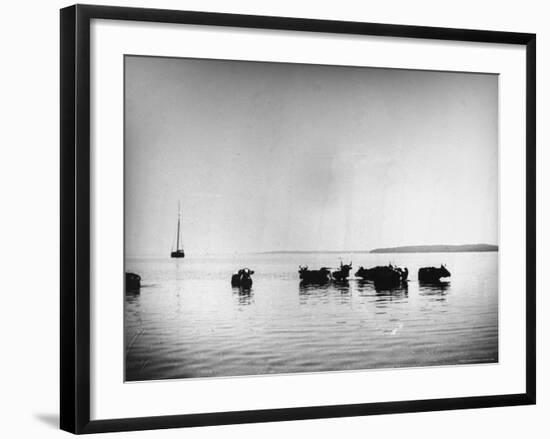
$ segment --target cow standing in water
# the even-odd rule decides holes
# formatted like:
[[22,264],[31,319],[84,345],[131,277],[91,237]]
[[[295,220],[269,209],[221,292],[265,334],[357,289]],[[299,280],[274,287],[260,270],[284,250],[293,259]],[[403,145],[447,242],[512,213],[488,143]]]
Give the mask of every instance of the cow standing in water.
[[232,287],[250,288],[252,285],[252,280],[251,275],[254,274],[254,271],[247,268],[243,268],[236,273],[232,275],[231,282]]
[[402,282],[406,282],[408,278],[408,268],[401,269],[400,267],[396,267],[395,270],[396,270],[400,273]]
[[302,281],[302,283],[307,284],[307,283],[314,284],[324,284],[329,282],[331,273],[329,268],[323,267],[318,270],[309,270],[308,266],[299,266],[299,276]]
[[139,291],[141,287],[141,278],[138,274],[126,272],[125,275],[125,286],[126,292],[134,292],[132,293],[139,292]]
[[439,268],[435,267],[424,267],[419,269],[418,274],[418,278],[419,282],[428,283],[439,283],[441,278],[450,277],[451,274],[446,267],[442,264]]
[[333,279],[337,281],[347,281],[347,279],[352,268],[352,262],[348,263],[350,264],[344,265],[341,261],[340,265],[340,269],[338,271],[334,271],[332,274]]
[[361,266],[358,270],[355,275],[369,281],[373,281],[376,289],[388,289],[401,287],[405,285],[408,277],[408,268],[401,269],[390,264],[387,266],[378,266],[368,269]]

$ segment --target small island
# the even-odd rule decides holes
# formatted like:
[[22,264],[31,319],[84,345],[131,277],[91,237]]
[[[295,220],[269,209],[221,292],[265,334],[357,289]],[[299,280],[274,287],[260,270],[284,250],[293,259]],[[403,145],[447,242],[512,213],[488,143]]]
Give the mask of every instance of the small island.
[[429,245],[405,246],[386,248],[379,248],[371,250],[370,253],[441,253],[464,252],[494,252],[498,251],[498,246],[490,244],[467,244],[465,245]]

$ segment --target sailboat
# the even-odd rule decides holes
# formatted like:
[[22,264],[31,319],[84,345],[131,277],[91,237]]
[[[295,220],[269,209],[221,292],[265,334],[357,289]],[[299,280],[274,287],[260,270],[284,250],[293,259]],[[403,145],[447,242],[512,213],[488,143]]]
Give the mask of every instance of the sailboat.
[[176,250],[171,252],[171,257],[174,258],[184,258],[185,256],[184,250],[182,245],[180,249],[180,225],[181,219],[180,206],[178,203],[178,216],[177,229]]

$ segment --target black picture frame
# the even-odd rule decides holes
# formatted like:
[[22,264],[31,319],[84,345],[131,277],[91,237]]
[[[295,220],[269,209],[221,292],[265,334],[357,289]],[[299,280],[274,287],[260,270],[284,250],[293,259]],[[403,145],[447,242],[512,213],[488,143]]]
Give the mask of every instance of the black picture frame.
[[[60,364],[60,425],[62,429],[74,433],[89,433],[279,421],[352,416],[535,404],[536,398],[536,271],[536,204],[535,172],[536,150],[536,34],[351,22],[184,11],[102,6],[75,5],[60,10],[60,119],[61,213]],[[91,19],[121,20],[315,32],[413,38],[522,45],[526,47],[526,191],[526,358],[525,393],[487,396],[291,408],[215,413],[188,414],[120,419],[90,420],[90,114],[90,23]]]

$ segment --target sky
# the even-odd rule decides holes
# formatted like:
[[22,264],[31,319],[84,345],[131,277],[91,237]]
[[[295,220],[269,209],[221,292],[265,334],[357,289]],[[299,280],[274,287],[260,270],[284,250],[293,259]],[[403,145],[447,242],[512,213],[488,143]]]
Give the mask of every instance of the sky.
[[498,243],[498,75],[257,62],[125,56],[125,228],[127,256],[168,256],[175,242],[178,208],[181,204],[181,234],[186,255],[223,254],[274,251],[366,250],[403,245]]

